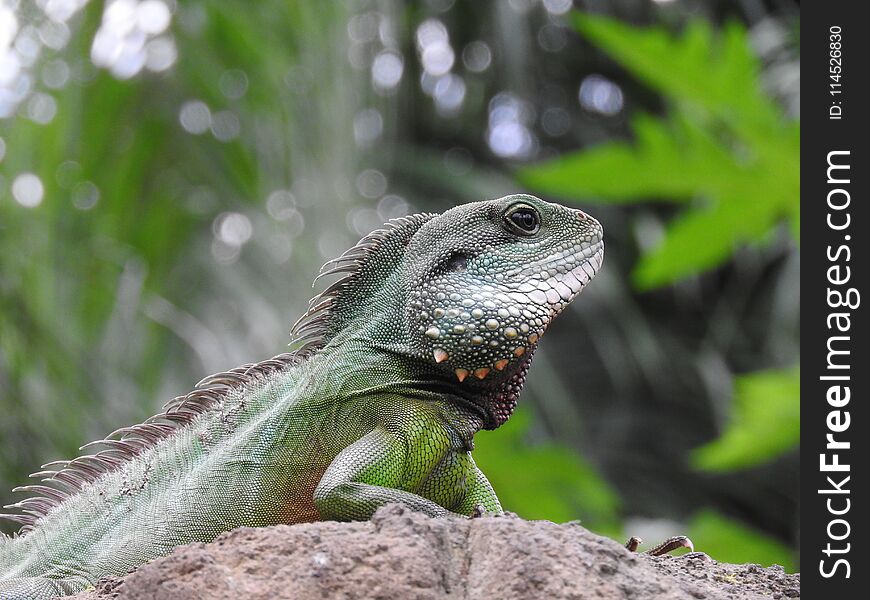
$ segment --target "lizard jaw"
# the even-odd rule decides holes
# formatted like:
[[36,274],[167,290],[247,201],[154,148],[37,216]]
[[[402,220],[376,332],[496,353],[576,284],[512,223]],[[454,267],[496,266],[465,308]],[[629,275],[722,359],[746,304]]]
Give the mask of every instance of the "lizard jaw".
[[457,382],[469,385],[495,378],[499,381],[509,379],[530,351],[534,349],[552,321],[589,283],[603,263],[604,245],[600,238],[566,246],[537,263],[506,274],[514,283],[503,282],[501,290],[489,284],[461,286],[446,278],[433,281],[430,288],[413,292],[411,305],[415,311],[428,360],[452,373]]

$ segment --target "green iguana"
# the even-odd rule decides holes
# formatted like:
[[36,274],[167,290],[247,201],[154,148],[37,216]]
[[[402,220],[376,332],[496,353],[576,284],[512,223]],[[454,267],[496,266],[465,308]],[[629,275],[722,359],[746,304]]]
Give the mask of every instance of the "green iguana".
[[167,402],[162,413],[85,446],[94,453],[48,464],[32,476],[42,483],[15,489],[32,494],[3,516],[22,525],[19,535],[0,538],[0,599],[44,599],[80,591],[105,575],[120,575],[185,543],[209,541],[232,528],[324,520],[362,520],[386,502],[399,502],[435,517],[503,512],[497,496],[471,457],[474,433],[502,425],[514,410],[539,340],[551,322],[594,276],[603,262],[603,227],[587,214],[526,195],[460,205],[441,214],[420,214],[393,220],[326,265],[319,276],[341,275],[312,301],[309,309],[293,328],[296,351],[205,378],[191,393]]

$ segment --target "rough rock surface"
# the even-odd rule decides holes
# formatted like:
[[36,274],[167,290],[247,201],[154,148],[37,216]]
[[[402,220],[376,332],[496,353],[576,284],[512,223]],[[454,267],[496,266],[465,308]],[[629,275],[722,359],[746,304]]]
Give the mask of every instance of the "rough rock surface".
[[144,565],[124,578],[104,580],[95,590],[77,595],[76,600],[156,600],[320,599],[489,599],[560,598],[608,600],[625,599],[688,600],[799,598],[800,576],[785,574],[781,568],[725,564],[702,558],[652,557],[630,553],[614,541],[592,534],[580,526],[506,517],[459,520],[431,519],[397,504],[381,508],[370,522],[341,523],[325,522],[255,529],[241,528],[222,535],[211,544],[193,544],[178,548],[171,555]]

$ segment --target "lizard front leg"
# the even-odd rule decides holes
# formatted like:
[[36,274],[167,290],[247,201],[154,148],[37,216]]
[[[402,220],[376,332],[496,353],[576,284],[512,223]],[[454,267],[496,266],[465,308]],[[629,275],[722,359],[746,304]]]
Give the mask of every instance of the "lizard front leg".
[[323,519],[346,520],[366,520],[382,505],[393,502],[401,503],[433,517],[470,516],[479,505],[488,511],[501,513],[501,507],[492,487],[466,452],[457,453],[451,446],[449,434],[438,426],[414,428],[416,435],[399,432],[390,432],[380,426],[342,451],[328,467],[314,493],[314,502]]
[[364,520],[370,518],[379,507],[392,502],[397,502],[434,517],[449,516],[451,512],[436,502],[402,488],[412,487],[413,472],[423,470],[428,465],[430,470],[440,462],[443,451],[434,456],[436,448],[427,448],[425,453],[409,452],[407,442],[399,435],[379,427],[339,453],[327,469],[314,492],[314,502],[322,519],[346,521],[351,520]]
[[470,453],[464,452],[450,455],[439,465],[440,477],[433,477],[427,482],[433,491],[425,494],[437,493],[437,489],[453,486],[459,487],[464,491],[450,509],[461,515],[476,517],[485,515],[504,514],[499,500],[486,476],[476,465]]

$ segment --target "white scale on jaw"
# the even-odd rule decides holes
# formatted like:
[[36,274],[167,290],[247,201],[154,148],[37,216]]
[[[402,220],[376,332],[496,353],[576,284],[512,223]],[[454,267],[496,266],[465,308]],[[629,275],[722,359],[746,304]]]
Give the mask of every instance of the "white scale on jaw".
[[[550,318],[556,316],[566,304],[573,300],[591,280],[603,262],[603,246],[599,246],[592,255],[570,270],[566,272],[557,271],[546,279],[542,279],[537,274],[517,287],[518,291],[526,296],[510,294],[521,303],[529,300],[540,305],[551,305]],[[562,262],[576,262],[576,255],[558,255],[553,258]]]

